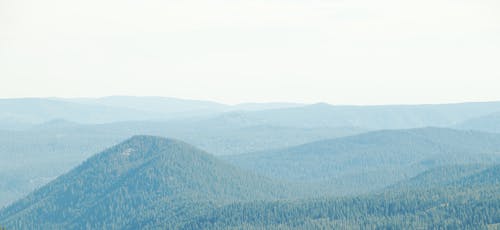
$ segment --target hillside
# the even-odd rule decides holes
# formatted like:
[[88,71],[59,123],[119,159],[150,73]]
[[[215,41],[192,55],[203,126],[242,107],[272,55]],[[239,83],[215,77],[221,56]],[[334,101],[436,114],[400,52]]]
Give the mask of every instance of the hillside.
[[484,116],[470,119],[463,122],[455,126],[456,128],[465,129],[478,130],[492,132],[500,132],[500,113],[495,113]]
[[418,189],[424,189],[437,188],[443,186],[448,186],[469,176],[480,172],[492,166],[489,164],[465,164],[463,165],[448,165],[436,167],[423,172],[412,178],[397,183],[388,187],[385,191],[413,190]]
[[58,178],[0,212],[0,225],[10,228],[34,229],[101,228],[135,228],[151,222],[159,221],[167,226],[181,223],[187,213],[196,213],[209,207],[235,201],[274,199],[287,196],[282,187],[265,178],[246,173],[218,160],[202,151],[180,141],[149,136],[136,136],[126,141],[92,157],[76,168]]
[[[116,107],[99,105],[89,105],[64,101],[56,99],[40,98],[20,98],[18,99],[0,99],[0,119],[8,121],[11,123],[25,124],[25,128],[29,124],[37,124],[56,119],[62,119],[84,123],[101,123],[121,121],[134,120],[161,119],[161,115],[157,114],[133,109]],[[0,127],[0,129],[5,129],[14,125],[4,127]]]
[[224,122],[228,120],[233,120],[244,121],[248,124],[253,125],[262,125],[271,124],[281,126],[308,128],[315,127],[338,127],[342,126],[355,127],[359,127],[372,130],[379,129],[393,129],[416,128],[431,126],[438,126],[442,127],[455,125],[466,120],[487,115],[496,112],[500,112],[500,102],[481,102],[479,103],[441,104],[431,105],[396,105],[374,106],[340,106],[321,103],[298,107],[277,109],[239,113],[229,113],[214,117],[212,122]]
[[[297,187],[277,183],[263,177],[244,172],[213,157],[200,150],[180,141],[150,136],[136,136],[92,157],[74,169],[34,192],[27,197],[0,211],[0,226],[15,229],[239,229],[279,229],[360,228],[364,229],[387,228],[406,229],[422,228],[469,229],[490,227],[500,223],[500,166],[470,165],[447,166],[432,169],[400,184],[413,185],[406,190],[389,190],[382,193],[338,198],[326,197],[326,193],[316,194],[315,199],[294,200]],[[442,176],[447,178],[434,178]]]
[[295,181],[314,181],[331,184],[333,188],[348,193],[355,191],[369,191],[382,188],[398,181],[412,177],[430,168],[445,165],[465,163],[491,163],[500,161],[500,135],[496,134],[438,128],[423,128],[421,129],[376,131],[353,136],[321,141],[279,150],[224,157],[228,161],[241,167],[270,177]]
[[500,223],[500,169],[498,165],[471,174],[449,185],[430,188],[423,188],[405,191],[391,191],[383,193],[356,197],[334,198],[321,198],[310,200],[267,202],[238,203],[224,206],[206,214],[194,218],[182,229],[237,229],[243,227],[247,229],[387,229],[496,229]]
[[254,111],[274,109],[278,109],[301,106],[301,104],[285,103],[253,103],[234,105],[227,105],[209,101],[193,100],[163,97],[110,96],[101,98],[12,98],[0,99],[0,130],[19,130],[53,120],[60,119],[81,123],[88,123],[92,124],[130,121],[186,119],[200,119],[218,115],[230,111]]
[[169,137],[185,141],[209,152],[217,155],[228,154],[239,154],[247,152],[258,151],[287,147],[323,139],[356,134],[364,130],[346,127],[332,128],[317,128],[311,129],[268,126],[260,126],[240,128],[227,125],[203,124],[199,123],[136,121],[94,125],[84,124],[78,124],[64,120],[54,120],[20,131],[0,131],[0,157],[6,160],[0,162],[0,184],[0,207],[1,207],[23,196],[56,177],[76,166],[94,153],[116,144],[138,133],[142,134]]
[[491,186],[495,186],[500,184],[500,165],[496,165],[486,169],[479,172],[465,177],[451,184],[454,186],[461,187],[470,187]]
[[210,101],[202,100],[184,99],[168,97],[160,97],[144,96],[140,97],[134,96],[107,96],[109,97],[95,98],[85,98],[63,99],[67,101],[77,102],[87,104],[102,105],[127,108],[144,111],[161,113],[166,115],[171,114],[179,116],[191,114],[193,116],[207,115],[229,111],[253,111],[301,106],[303,104],[291,103],[245,103],[233,105],[228,105]]
[[109,97],[93,98],[84,98],[62,99],[62,100],[84,104],[97,105],[126,108],[143,111],[153,112],[167,115],[170,114],[180,114],[193,112],[206,113],[211,113],[225,111],[226,105],[210,101],[192,100],[175,98],[165,97],[146,97],[124,96],[107,96]]

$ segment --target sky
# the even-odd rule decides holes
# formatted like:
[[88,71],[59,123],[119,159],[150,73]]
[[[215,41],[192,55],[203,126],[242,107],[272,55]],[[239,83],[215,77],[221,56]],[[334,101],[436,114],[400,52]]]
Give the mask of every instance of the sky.
[[88,0],[84,1],[64,0],[0,0],[0,97],[96,97],[112,95],[161,96],[211,100],[228,103],[279,101],[300,102],[325,102],[333,104],[410,104],[500,100],[500,1],[496,0],[224,0]]

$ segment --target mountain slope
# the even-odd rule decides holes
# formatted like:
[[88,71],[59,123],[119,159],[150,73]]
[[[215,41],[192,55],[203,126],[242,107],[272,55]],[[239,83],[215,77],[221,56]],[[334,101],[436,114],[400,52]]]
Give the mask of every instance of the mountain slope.
[[260,126],[240,128],[229,125],[220,125],[207,123],[173,122],[158,122],[146,121],[124,122],[97,125],[77,124],[64,120],[53,120],[22,131],[0,131],[0,158],[7,159],[0,162],[0,186],[0,207],[24,196],[49,180],[71,169],[95,153],[137,134],[164,136],[182,140],[214,154],[235,154],[281,148],[323,139],[356,134],[364,130],[346,127],[332,128],[317,128],[311,129],[269,126]]
[[239,203],[228,205],[194,218],[181,228],[186,229],[238,229],[243,227],[247,229],[497,229],[500,223],[500,164],[473,173],[448,185],[428,188],[424,187],[404,191],[399,190],[363,196],[339,198],[321,198],[310,200],[266,202]]
[[243,104],[232,106],[209,101],[191,100],[162,97],[143,97],[121,96],[111,96],[100,98],[15,98],[0,99],[0,130],[18,130],[55,119],[62,119],[74,122],[83,123],[106,123],[137,120],[155,120],[188,119],[204,118],[230,111],[253,111],[301,106],[300,104],[282,103],[265,103]]
[[488,115],[471,119],[465,121],[455,126],[456,128],[465,129],[478,130],[492,132],[500,132],[500,113],[494,113]]
[[383,191],[390,191],[388,192],[403,191],[422,190],[437,189],[447,187],[454,187],[459,189],[494,186],[500,185],[500,165],[482,164],[467,164],[465,165],[449,165],[433,168],[417,175],[415,177],[402,181],[390,186]]
[[487,186],[491,186],[500,185],[500,165],[495,165],[477,173],[470,175],[467,176],[453,183],[452,185],[460,187],[472,187]]
[[421,129],[376,131],[353,136],[321,141],[279,150],[225,157],[225,159],[243,168],[271,177],[296,181],[316,181],[326,183],[330,183],[337,189],[345,188],[346,192],[357,191],[368,191],[375,188],[379,189],[396,182],[416,175],[428,169],[442,165],[466,163],[485,163],[498,162],[500,158],[500,135],[496,134],[437,128],[423,128]]
[[149,136],[137,136],[92,157],[79,166],[0,212],[0,224],[10,228],[35,229],[96,228],[135,228],[143,222],[159,221],[163,224],[178,224],[182,220],[180,213],[196,212],[217,204],[223,204],[228,202],[278,198],[286,195],[281,186],[276,184],[265,178],[242,172],[235,168],[218,160],[204,152],[182,142],[173,140]]
[[130,109],[142,111],[159,114],[162,114],[164,118],[191,117],[220,113],[228,109],[227,105],[209,101],[193,100],[164,97],[146,97],[124,96],[107,96],[109,97],[95,98],[85,98],[59,99],[66,101],[90,105],[96,105]]
[[136,110],[160,113],[170,117],[177,116],[197,116],[206,115],[230,111],[253,111],[282,108],[295,107],[301,106],[303,104],[289,103],[246,103],[234,105],[228,105],[215,102],[202,100],[184,99],[168,97],[146,96],[107,96],[109,97],[93,98],[84,98],[62,99],[62,100],[87,104],[98,105],[102,105],[116,107],[127,108]]
[[488,164],[466,164],[464,165],[449,165],[436,167],[423,172],[412,178],[397,183],[388,187],[386,190],[391,191],[405,190],[420,189],[427,189],[440,187],[449,185],[465,178],[471,175],[482,172],[483,170],[487,169],[492,166]]
[[161,119],[160,115],[153,113],[132,109],[98,105],[89,105],[76,103],[54,99],[40,98],[21,98],[17,99],[0,99],[0,119],[15,123],[35,124],[45,122],[56,119],[62,119],[84,123],[101,123],[132,120]]
[[224,122],[228,120],[235,120],[244,121],[249,125],[262,125],[271,124],[279,126],[298,127],[338,127],[343,126],[358,127],[375,130],[376,129],[393,129],[414,128],[430,126],[450,126],[472,118],[483,116],[491,113],[500,111],[500,102],[479,102],[477,103],[443,104],[429,105],[397,105],[375,106],[337,106],[321,103],[298,107],[239,113],[229,113],[213,118],[214,122]]

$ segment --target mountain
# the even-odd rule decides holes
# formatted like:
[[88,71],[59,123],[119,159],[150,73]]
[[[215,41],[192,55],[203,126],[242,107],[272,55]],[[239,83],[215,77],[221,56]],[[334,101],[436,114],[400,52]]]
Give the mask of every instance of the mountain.
[[41,123],[56,119],[63,119],[75,122],[86,123],[102,123],[119,121],[134,120],[161,119],[160,115],[143,111],[131,109],[97,105],[88,105],[63,101],[55,99],[39,98],[20,98],[18,99],[0,99],[0,119],[10,121],[10,123],[33,124]]
[[[382,193],[354,197],[332,198],[320,198],[308,200],[284,201],[259,201],[248,203],[236,203],[224,206],[191,219],[182,229],[236,229],[240,228],[249,229],[497,229],[500,224],[500,165],[495,165],[476,171],[477,166],[455,166],[468,169],[468,175],[451,183],[434,187],[423,187],[406,190],[387,191]],[[454,171],[451,166],[437,170],[432,170],[424,174],[440,176],[443,171]],[[431,184],[435,179],[420,175],[417,180],[423,181],[430,179]]]
[[4,131],[0,130],[0,158],[5,159],[0,162],[0,207],[1,207],[23,197],[30,192],[76,166],[96,152],[97,152],[122,141],[127,137],[117,136],[104,130],[97,132],[83,128],[86,125],[78,125],[62,121],[55,121],[21,131]]
[[94,130],[95,133],[112,133],[113,135],[128,136],[139,133],[151,135],[167,136],[183,140],[214,154],[219,155],[228,155],[267,150],[291,146],[306,143],[311,141],[358,134],[366,130],[354,127],[301,128],[267,125],[246,126],[240,125],[233,125],[233,123],[211,123],[211,120],[202,120],[200,121],[175,121],[167,122],[137,121],[123,122],[106,124],[82,127],[82,128]]
[[492,132],[500,132],[500,113],[495,113],[484,116],[470,119],[456,125],[455,127],[461,129],[465,129],[476,130]]
[[465,189],[470,188],[480,188],[482,189],[500,186],[500,164],[495,165],[487,164],[466,164],[464,165],[449,165],[433,168],[419,174],[418,175],[407,180],[402,181],[390,186],[386,189],[382,190],[391,192],[424,190],[435,189],[439,189],[448,187]]
[[66,101],[89,105],[108,106],[108,107],[123,108],[141,111],[163,115],[164,119],[169,119],[183,117],[194,117],[214,114],[223,112],[228,109],[227,105],[209,101],[193,100],[175,98],[165,97],[146,97],[124,96],[107,96],[109,97],[95,98],[84,98],[58,99]]
[[209,101],[191,100],[163,97],[146,97],[113,96],[100,98],[34,98],[0,99],[0,129],[19,129],[33,124],[37,124],[56,119],[62,119],[79,123],[106,123],[136,120],[163,120],[182,119],[203,120],[202,123],[224,124],[231,123],[239,127],[254,126],[273,126],[303,128],[348,127],[358,127],[364,129],[391,129],[412,128],[430,126],[452,126],[470,119],[481,117],[500,111],[500,102],[486,102],[451,104],[421,105],[354,106],[335,106],[324,103],[309,105],[290,103],[247,103],[235,105],[227,105]]
[[169,137],[185,141],[216,155],[229,154],[239,154],[247,152],[260,151],[287,147],[323,139],[356,134],[364,131],[360,129],[346,127],[332,128],[300,128],[265,126],[246,127],[242,128],[208,123],[136,121],[92,125],[94,124],[81,124],[59,119],[54,120],[19,131],[0,131],[0,157],[5,160],[0,162],[0,184],[0,207],[18,199],[54,178],[76,166],[94,153],[116,144],[136,134],[142,134]]
[[388,187],[388,188],[383,191],[408,191],[436,189],[447,187],[455,187],[459,189],[500,185],[500,164],[496,165],[486,164],[464,164],[462,165],[450,165],[442,166],[430,169],[411,178],[397,183]]
[[332,185],[332,189],[345,193],[370,191],[382,188],[401,180],[409,178],[431,168],[450,164],[491,163],[500,161],[500,135],[473,131],[464,131],[440,128],[422,128],[420,129],[375,131],[352,136],[320,141],[274,151],[269,151],[225,157],[226,160],[238,166],[269,177],[294,181],[315,181]]
[[143,97],[121,96],[112,96],[100,98],[23,98],[4,99],[0,99],[0,129],[17,130],[41,123],[59,119],[80,123],[106,123],[126,121],[151,120],[192,119],[208,117],[230,111],[250,111],[281,108],[298,106],[301,104],[285,103],[263,103],[241,104],[232,106],[209,101],[191,100],[163,97]]
[[414,128],[430,126],[451,126],[469,119],[500,111],[500,102],[480,102],[476,103],[443,104],[429,105],[397,105],[375,106],[337,106],[321,103],[297,107],[248,112],[237,112],[224,114],[213,118],[213,122],[217,122],[221,123],[231,121],[238,121],[234,124],[239,124],[243,122],[248,125],[263,125],[270,124],[278,126],[295,127],[359,127],[367,129],[393,129]]
[[436,167],[423,172],[414,177],[397,183],[388,187],[386,190],[392,191],[436,188],[447,186],[469,176],[480,172],[492,166],[489,164],[465,164],[463,165],[448,165]]
[[0,225],[15,229],[80,229],[84,228],[101,229],[117,228],[122,229],[133,229],[157,222],[165,227],[169,228],[182,223],[184,217],[214,206],[239,201],[275,199],[286,196],[287,192],[279,185],[265,178],[241,171],[188,144],[175,140],[149,136],[136,136],[90,158],[79,166],[32,193],[27,197],[2,210],[0,214]]
[[[241,170],[181,141],[151,136],[135,136],[90,158],[79,166],[6,208],[0,211],[0,225],[12,229],[242,229],[427,229],[431,228],[448,229],[480,229],[493,228],[500,224],[500,165],[462,165],[435,167],[401,184],[406,184],[408,189],[391,190],[359,196],[331,197],[322,192],[312,199],[296,199],[304,196],[297,186],[281,183]],[[388,151],[391,144],[396,151],[400,148],[394,141],[410,147],[407,135],[416,140],[430,138],[438,141],[441,147],[454,143],[458,146],[446,152],[448,163],[456,161],[449,156],[460,156],[462,150],[466,152],[475,147],[470,144],[482,145],[480,156],[489,156],[489,151],[495,152],[496,135],[487,133],[431,128],[422,129],[382,131],[325,141],[329,142],[342,140],[357,149],[361,146],[373,148],[373,139]],[[422,153],[407,147],[408,155]],[[433,149],[427,146],[431,156],[435,154]],[[418,146],[426,142],[421,140],[415,142]],[[314,155],[315,151],[310,151],[308,155]],[[318,183],[325,188],[328,184]],[[400,158],[397,162],[406,162]],[[340,146],[336,143],[329,146]]]
[[228,105],[210,101],[164,97],[144,96],[140,97],[134,96],[107,96],[109,97],[93,98],[84,98],[62,99],[66,101],[76,102],[85,104],[100,105],[133,109],[143,111],[159,113],[166,115],[174,115],[178,116],[185,115],[196,116],[213,114],[230,111],[253,111],[294,107],[303,106],[303,104],[293,103],[245,103],[233,105]]
[[458,187],[470,187],[491,186],[500,185],[500,165],[495,165],[479,172],[471,175],[469,175],[451,184]]

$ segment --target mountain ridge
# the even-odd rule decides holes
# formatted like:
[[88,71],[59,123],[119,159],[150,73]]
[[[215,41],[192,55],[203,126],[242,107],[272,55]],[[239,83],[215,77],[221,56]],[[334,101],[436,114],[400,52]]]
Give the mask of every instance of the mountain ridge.
[[472,163],[492,163],[500,161],[500,134],[442,128],[421,128],[419,129],[374,131],[351,136],[319,141],[297,146],[276,150],[230,156],[224,156],[224,159],[240,167],[271,178],[292,181],[314,181],[333,184],[333,188],[340,188],[345,186],[347,191],[358,191],[380,189],[398,181],[412,177],[424,171],[434,167],[449,164]]
[[[164,210],[167,219],[172,218],[169,224],[175,225],[178,220],[174,218],[179,208],[197,212],[196,203],[203,209],[215,205],[235,201],[274,199],[287,196],[285,187],[266,178],[242,171],[213,157],[207,153],[181,141],[152,136],[137,135],[90,158],[77,167],[8,207],[0,211],[0,223],[13,228],[32,228],[43,221],[39,228],[59,229],[64,228],[83,228],[88,225],[98,228],[134,228],[139,222],[152,217],[152,210]],[[109,207],[121,207],[121,209],[109,209]],[[105,215],[100,220],[98,215]]]

